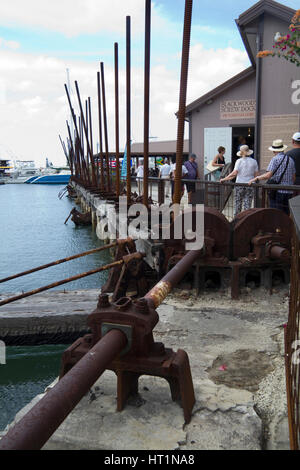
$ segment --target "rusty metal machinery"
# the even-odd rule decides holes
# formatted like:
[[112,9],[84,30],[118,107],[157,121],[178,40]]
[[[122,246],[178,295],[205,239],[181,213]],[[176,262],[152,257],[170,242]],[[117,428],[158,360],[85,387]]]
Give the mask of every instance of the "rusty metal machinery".
[[[239,286],[245,286],[247,278],[258,285],[264,285],[266,288],[271,289],[274,281],[274,275],[280,276],[285,283],[289,282],[291,244],[291,219],[282,211],[274,209],[251,209],[240,214],[233,223],[232,242],[232,263],[239,272]],[[238,294],[238,286],[236,285],[235,289]]]
[[[224,288],[231,287],[232,298],[238,298],[240,294],[240,289],[248,285],[261,286],[271,289],[277,278],[285,283],[289,282],[291,243],[290,244],[291,222],[289,217],[281,211],[274,209],[253,209],[240,213],[231,224],[218,210],[211,208],[204,208],[204,245],[201,254],[194,264],[189,281],[190,288],[196,288],[198,293],[204,288]],[[164,243],[160,249],[162,261],[162,273],[168,272],[185,254],[185,239],[178,240],[174,239],[174,224],[171,224],[171,240],[159,240]],[[193,207],[192,231],[196,231],[196,209]],[[183,215],[181,220],[182,228],[184,223]]]
[[145,375],[160,377],[166,379],[170,387],[172,400],[180,403],[183,409],[185,422],[189,424],[195,400],[194,391],[188,356],[185,351],[179,349],[176,353],[171,349],[165,348],[164,344],[155,342],[153,336],[153,330],[160,319],[156,310],[172,289],[190,268],[200,255],[200,251],[192,251],[187,253],[179,263],[143,298],[134,301],[128,297],[121,298],[115,302],[110,302],[108,294],[102,294],[99,298],[97,309],[88,316],[88,324],[92,333],[79,339],[64,352],[60,377],[61,379],[111,330],[117,329],[123,332],[127,338],[127,348],[106,367],[117,374],[117,410],[122,411],[129,397],[138,393],[138,381],[140,376]]

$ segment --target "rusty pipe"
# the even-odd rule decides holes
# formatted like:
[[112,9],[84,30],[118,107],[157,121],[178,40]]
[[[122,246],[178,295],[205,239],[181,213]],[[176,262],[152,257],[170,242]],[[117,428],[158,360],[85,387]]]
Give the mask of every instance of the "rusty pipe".
[[115,43],[114,45],[115,79],[115,128],[116,150],[116,197],[119,198],[120,194],[120,166],[119,159],[120,155],[119,150],[119,71],[118,48],[118,43]]
[[285,260],[289,260],[290,256],[289,250],[285,248],[278,245],[272,245],[269,251],[269,257],[274,260],[276,260],[275,259],[284,261]]
[[149,162],[149,142],[150,112],[150,57],[151,35],[151,0],[146,0],[145,17],[145,65],[144,88],[144,177],[143,188],[144,186],[143,200],[143,204],[148,208],[148,191],[149,193],[148,184]]
[[75,366],[65,375],[61,379],[53,388],[49,390],[37,404],[12,428],[8,432],[0,441],[0,450],[40,450],[56,430],[112,362],[121,352],[126,347],[127,341],[126,334],[116,328],[108,332]]
[[175,176],[174,199],[174,204],[180,204],[181,200],[182,162],[183,163],[184,134],[186,107],[187,84],[188,76],[189,55],[190,47],[191,26],[192,14],[193,0],[186,0],[185,5],[184,29],[183,36],[182,57],[180,87],[180,92],[178,116],[177,146],[176,149],[176,169]]
[[127,173],[126,184],[127,202],[128,207],[131,201],[131,170],[130,166],[131,162],[131,19],[129,15],[126,18],[126,137],[127,159]]
[[25,271],[0,280],[0,283],[6,282],[35,272],[57,265],[82,257],[87,256],[87,255],[99,252],[115,247],[118,243],[117,242],[113,242],[113,243],[94,249],[78,254],[49,263],[32,269],[30,270]]
[[0,301],[0,306],[2,306],[15,301],[37,294],[42,292],[59,286],[91,275],[113,268],[124,263],[123,259],[112,263],[90,271],[76,275],[71,277],[42,287],[10,298],[2,301]]
[[89,140],[88,129],[87,125],[88,123],[88,106],[86,102],[86,110],[87,116],[85,120],[84,112],[82,106],[80,94],[78,84],[76,80],[75,82],[75,86],[79,105],[81,114],[81,118],[84,132],[85,134],[87,147],[87,151],[88,173],[88,179],[90,184],[89,167],[89,162],[88,157],[90,154],[90,159],[92,170],[92,180],[94,187],[96,184],[95,177],[94,160]]
[[109,156],[108,135],[107,117],[106,104],[106,96],[105,87],[104,68],[104,64],[102,61],[100,64],[101,73],[102,95],[103,116],[104,132],[105,147],[106,161],[106,167],[107,185],[107,189],[109,193],[111,188],[110,173],[110,165]]
[[[102,192],[104,189],[104,178],[103,157],[103,148],[102,129],[102,125],[101,104],[101,93],[100,76],[100,72],[97,72],[97,82],[98,102],[98,110],[99,130],[99,147],[100,167],[100,188]],[[99,162],[98,165],[99,167]]]
[[152,301],[154,305],[154,308],[157,308],[164,300],[172,290],[184,276],[187,272],[192,266],[195,261],[203,254],[203,250],[192,250],[187,253],[162,279],[159,283],[155,286],[146,294],[145,299]]

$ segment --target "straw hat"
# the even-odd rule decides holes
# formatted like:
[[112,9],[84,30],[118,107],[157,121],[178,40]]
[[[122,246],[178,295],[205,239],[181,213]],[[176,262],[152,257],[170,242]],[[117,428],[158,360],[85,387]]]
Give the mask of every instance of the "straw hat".
[[283,144],[283,140],[279,139],[275,140],[274,139],[272,146],[270,147],[269,148],[270,151],[276,152],[280,152],[285,150],[289,147],[287,145]]
[[250,150],[248,145],[243,145],[240,147],[240,151],[237,154],[237,156],[241,156],[245,154],[248,156],[250,156],[254,153],[253,150]]

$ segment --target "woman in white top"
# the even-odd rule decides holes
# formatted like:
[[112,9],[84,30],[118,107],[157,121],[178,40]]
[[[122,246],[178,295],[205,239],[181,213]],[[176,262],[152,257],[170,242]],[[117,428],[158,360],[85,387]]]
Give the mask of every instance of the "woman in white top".
[[[234,170],[230,173],[227,177],[220,180],[221,183],[236,178],[236,183],[247,183],[259,174],[258,165],[256,160],[252,158],[248,158],[254,153],[252,152],[247,145],[242,145],[239,151],[236,155],[240,157],[236,162]],[[235,188],[235,216],[242,211],[243,204],[244,206],[244,210],[250,209],[252,205],[253,195],[253,189],[248,187],[241,186]]]

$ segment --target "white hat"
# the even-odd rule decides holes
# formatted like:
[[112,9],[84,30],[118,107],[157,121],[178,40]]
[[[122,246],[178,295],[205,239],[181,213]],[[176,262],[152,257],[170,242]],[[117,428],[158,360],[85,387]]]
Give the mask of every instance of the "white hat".
[[300,143],[300,132],[296,132],[293,136],[293,140]]
[[269,146],[269,150],[275,152],[273,151],[278,152],[286,150],[288,147],[287,145],[283,144],[283,140],[279,139],[275,140],[274,140],[272,145],[270,148]]
[[250,150],[248,146],[249,145],[243,145],[240,147],[240,151],[237,154],[237,156],[242,156],[242,154],[245,154],[249,156],[253,154],[253,150]]

